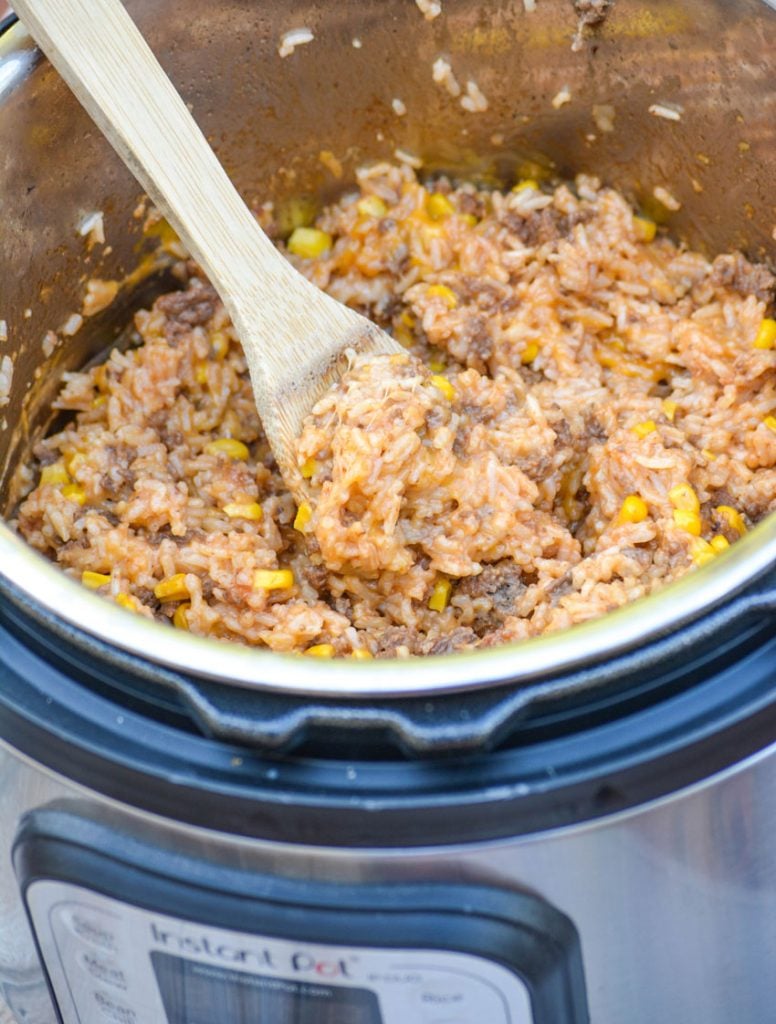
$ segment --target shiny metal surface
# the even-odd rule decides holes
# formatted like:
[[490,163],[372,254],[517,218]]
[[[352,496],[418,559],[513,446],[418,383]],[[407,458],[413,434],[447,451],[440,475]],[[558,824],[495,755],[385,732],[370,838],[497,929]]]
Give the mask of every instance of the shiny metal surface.
[[[720,775],[656,803],[587,825],[497,843],[413,851],[341,850],[267,844],[179,826],[94,797],[18,758],[7,746],[0,749],[3,822],[0,855],[8,865],[14,833],[24,812],[52,804],[126,830],[145,841],[222,864],[279,876],[348,882],[460,880],[530,891],[545,898],[572,918],[581,938],[593,1024],[653,1024],[657,1021],[714,1024],[765,1024],[771,1019],[776,987],[772,967],[776,945],[776,745]],[[15,1000],[17,1024],[55,1024],[12,873],[0,872],[0,993]]]
[[[774,257],[776,214],[776,60],[772,44],[776,13],[761,0],[690,0],[684,3],[621,0],[578,52],[571,52],[576,17],[568,0],[542,0],[530,15],[520,0],[498,0],[486,5],[447,0],[443,16],[428,24],[409,0],[378,0],[334,5],[302,0],[284,4],[245,0],[165,0],[128,0],[128,5],[246,197],[254,203],[304,194],[322,202],[344,190],[355,167],[364,160],[390,157],[397,145],[423,158],[426,165],[500,182],[524,173],[565,176],[585,169],[618,186],[690,243],[714,252],[741,245],[752,257]],[[134,269],[152,247],[134,213],[140,191],[59,80],[17,26],[0,41],[0,178],[4,223],[0,241],[0,316],[9,327],[0,351],[15,362],[12,400],[0,413],[0,507],[11,516],[15,492],[11,482],[31,438],[41,433],[62,372],[77,367],[106,345],[147,293]],[[716,605],[776,562],[776,521],[765,523],[728,556],[658,595],[566,634],[494,650],[402,663],[341,664],[294,659],[203,641],[127,615],[66,579],[0,524],[0,576],[30,596],[32,613],[51,613],[150,659],[197,675],[288,692],[345,695],[429,693],[532,679],[538,674],[593,662],[672,630]],[[41,339],[80,307],[86,279],[91,276],[125,282],[118,300],[44,360]],[[431,63],[440,52],[449,57],[459,78],[474,77],[489,100],[487,113],[468,114],[431,80]],[[77,230],[86,213],[103,210],[108,247],[88,248]],[[304,23],[316,38],[284,61],[276,53],[281,33]],[[672,216],[655,208],[652,189],[668,184],[683,206]],[[678,124],[648,113],[654,102],[678,104],[684,112]],[[594,122],[593,106],[613,106],[616,130],[603,133]],[[318,158],[324,148],[342,157],[344,177],[337,180]],[[551,101],[567,85],[572,101],[556,110]],[[399,119],[390,108],[393,97],[402,98],[409,112]]]

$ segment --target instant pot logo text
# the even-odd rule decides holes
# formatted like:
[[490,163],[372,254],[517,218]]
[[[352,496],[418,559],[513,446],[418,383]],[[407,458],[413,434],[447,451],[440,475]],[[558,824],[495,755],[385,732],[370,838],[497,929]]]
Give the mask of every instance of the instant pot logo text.
[[151,932],[154,943],[168,951],[183,956],[202,956],[226,964],[270,970],[286,975],[315,977],[320,979],[351,978],[349,961],[344,958],[323,959],[303,950],[296,950],[286,953],[264,946],[237,945],[229,941],[205,934],[194,935],[168,930],[151,921]]

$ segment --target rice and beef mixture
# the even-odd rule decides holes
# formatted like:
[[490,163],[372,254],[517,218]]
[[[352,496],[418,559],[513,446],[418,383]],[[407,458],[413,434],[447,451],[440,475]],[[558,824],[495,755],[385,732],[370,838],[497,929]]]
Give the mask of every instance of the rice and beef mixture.
[[361,172],[358,191],[324,212],[314,227],[295,230],[284,249],[314,283],[388,328],[407,349],[406,356],[356,359],[346,377],[313,409],[297,446],[310,500],[297,507],[278,474],[256,415],[244,358],[221,303],[193,264],[185,290],[165,296],[136,317],[137,345],[93,369],[67,377],[57,405],[76,414],[68,427],[36,447],[41,480],[19,509],[18,530],[74,577],[134,611],[200,634],[282,650],[365,657],[436,653],[496,644],[571,626],[640,597],[710,560],[776,506],[776,323],[771,319],[774,277],[735,253],[709,261],[661,236],[618,193],[585,176],[551,191],[525,181],[506,194],[440,180],[422,185],[408,167],[380,165]]

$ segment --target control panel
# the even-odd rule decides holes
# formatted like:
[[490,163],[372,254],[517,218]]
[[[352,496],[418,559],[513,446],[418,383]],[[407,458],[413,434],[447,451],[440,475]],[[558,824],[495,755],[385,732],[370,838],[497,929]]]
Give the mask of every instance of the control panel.
[[437,884],[343,885],[269,877],[171,853],[63,811],[40,811],[25,819],[14,848],[14,863],[54,1003],[63,1024],[441,1024],[589,1024],[579,943],[573,925],[563,914],[536,897],[482,886]]
[[254,1024],[258,1021],[301,1024],[483,1024],[533,1024],[529,992],[519,976],[499,965],[469,954],[412,948],[390,949],[302,943],[208,927],[149,911],[59,881],[36,881],[26,894],[30,913],[64,1024],[148,1024],[155,1021],[176,1024]]

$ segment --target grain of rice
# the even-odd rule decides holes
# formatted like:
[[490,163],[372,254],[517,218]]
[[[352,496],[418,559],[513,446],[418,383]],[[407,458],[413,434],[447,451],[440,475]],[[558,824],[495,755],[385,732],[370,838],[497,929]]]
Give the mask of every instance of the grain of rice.
[[615,118],[615,107],[609,104],[599,104],[592,107],[592,116],[596,125],[601,132],[608,133],[613,132],[615,128],[614,122]]
[[66,320],[60,329],[60,333],[68,337],[74,336],[80,329],[83,324],[83,317],[77,313],[72,313]]
[[460,100],[461,107],[469,112],[485,112],[488,108],[488,101],[474,80],[468,79],[466,85],[466,94]]
[[440,15],[442,10],[442,4],[441,0],[415,0],[417,6],[426,20],[431,21]]
[[664,206],[670,211],[675,212],[681,209],[681,202],[675,198],[675,196],[663,186],[656,186],[653,190],[654,197]]
[[297,47],[310,43],[314,38],[314,34],[308,27],[302,27],[286,31],[281,38],[278,49],[278,53],[281,59],[291,55]]
[[412,154],[405,150],[397,147],[394,151],[394,155],[401,163],[405,164],[414,169],[419,169],[423,166],[423,162],[422,158]]
[[558,109],[572,101],[572,95],[569,87],[564,85],[556,94],[551,101],[553,108]]
[[104,221],[104,214],[100,211],[89,214],[84,218],[79,226],[78,233],[82,236],[87,238],[88,248],[92,248],[95,244],[105,244]]
[[42,350],[45,358],[49,358],[53,353],[59,343],[59,340],[55,332],[51,331],[47,331],[44,336],[41,345]]
[[401,99],[397,98],[393,98],[391,105],[394,112],[397,116],[404,116],[407,112],[407,108],[405,104]]
[[0,360],[0,407],[7,405],[10,400],[10,396],[13,374],[13,362],[10,356],[5,355]]
[[91,317],[102,311],[112,303],[118,293],[119,285],[118,281],[95,279],[87,280],[86,293],[83,301],[82,312],[84,316]]
[[451,65],[448,60],[440,56],[434,62],[432,66],[432,75],[434,82],[442,86],[454,99],[461,95],[461,87],[454,75]]
[[0,319],[0,342],[6,342],[8,339],[8,332],[7,321],[3,319]]
[[649,112],[655,116],[676,122],[681,120],[683,110],[682,106],[663,103],[656,103],[649,106]]

